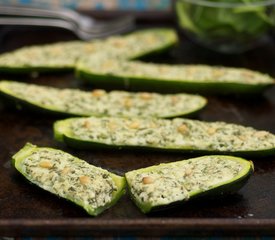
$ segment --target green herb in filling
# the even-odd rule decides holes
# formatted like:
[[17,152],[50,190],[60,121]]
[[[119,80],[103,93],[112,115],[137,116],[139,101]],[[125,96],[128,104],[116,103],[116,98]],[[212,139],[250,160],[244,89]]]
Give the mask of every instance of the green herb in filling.
[[236,183],[242,181],[239,179],[247,179],[253,170],[253,164],[243,159],[234,157],[224,156],[206,156],[172,163],[162,164],[155,166],[131,171],[126,173],[126,179],[133,199],[143,212],[148,212],[154,208],[168,205],[175,202],[186,201],[190,198],[212,190],[218,194],[226,192],[226,188],[223,188],[223,185],[232,185],[232,191]]
[[88,163],[62,151],[49,148],[39,148],[30,144],[28,144],[16,154],[13,157],[14,164],[17,170],[31,182],[48,191],[58,196],[69,200],[84,208],[90,215],[97,215],[107,208],[113,205],[124,191],[124,179],[101,168],[88,164]]
[[3,95],[8,96],[16,101],[26,102],[39,108],[57,112],[80,116],[122,116],[126,117],[139,116],[149,117],[148,116],[164,118],[191,114],[195,113],[204,107],[207,101],[202,96],[187,94],[161,94],[144,92],[136,93],[121,91],[114,91],[108,92],[99,89],[88,92],[75,89],[59,89],[51,87],[41,86],[31,84],[8,81],[0,81],[0,91]]
[[142,147],[163,150],[219,152],[236,154],[237,155],[258,153],[271,154],[275,154],[275,136],[267,131],[260,131],[252,128],[239,125],[222,122],[205,122],[201,121],[176,118],[171,120],[143,118],[133,118],[129,119],[123,118],[107,117],[101,118],[92,117],[88,118],[74,118],[55,122],[55,133],[58,139],[64,141],[73,147],[76,142],[81,145],[82,142],[87,147],[93,147],[93,143],[99,143],[110,146],[131,147],[135,148]]

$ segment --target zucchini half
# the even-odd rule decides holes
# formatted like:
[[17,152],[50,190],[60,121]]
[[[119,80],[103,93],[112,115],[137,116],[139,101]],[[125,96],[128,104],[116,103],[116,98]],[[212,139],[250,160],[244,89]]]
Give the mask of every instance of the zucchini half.
[[88,164],[88,163],[62,151],[50,148],[42,147],[41,148],[28,143],[18,152],[12,157],[13,164],[18,171],[27,179],[32,183],[43,189],[68,200],[78,205],[88,212],[88,214],[95,216],[114,205],[125,192],[125,178],[121,177],[101,168]]
[[244,159],[230,156],[211,155],[175,162],[158,165],[131,171],[125,174],[127,183],[130,191],[131,196],[135,203],[143,213],[147,213],[151,211],[167,207],[191,200],[198,197],[205,196],[215,196],[233,193],[240,189],[248,180],[253,171],[253,163]]
[[87,54],[92,52],[94,50],[88,51],[87,44],[80,41],[71,41],[69,42],[62,42],[50,44],[30,46],[20,48],[13,51],[5,53],[0,55],[0,69],[1,73],[16,74],[28,74],[32,73],[45,72],[63,72],[72,71],[76,60],[79,56],[79,54],[84,52],[86,47]]
[[117,55],[121,58],[136,58],[164,51],[174,45],[177,41],[177,36],[174,30],[166,28],[154,28],[156,29],[136,31],[123,36],[112,36],[104,39],[94,40],[90,42],[74,41],[24,47],[11,52],[8,52],[0,55],[0,71],[3,73],[25,74],[30,73],[49,72],[72,71],[75,67],[76,61],[84,56],[89,56],[98,53]]
[[169,119],[141,118],[133,118],[103,117],[101,118],[93,117],[87,118],[72,118],[55,122],[54,129],[55,139],[61,141],[74,148],[82,148],[86,149],[99,148],[135,149],[184,152],[204,154],[219,154],[256,157],[260,156],[275,155],[275,135],[265,131],[260,131],[252,128],[239,125],[222,122],[208,122],[179,118]]
[[23,107],[41,112],[56,114],[67,116],[117,116],[132,117],[137,116],[166,118],[170,118],[178,116],[191,116],[196,114],[206,105],[207,101],[204,97],[188,94],[169,94],[163,95],[155,93],[147,93],[145,92],[137,93],[121,91],[115,91],[107,92],[103,90],[83,91],[75,89],[61,89],[45,86],[9,81],[0,81],[0,96],[19,107]]
[[[106,45],[111,47],[110,51],[108,48],[97,52],[98,54],[102,54],[108,58],[112,57],[116,59],[137,59],[146,57],[152,55],[156,55],[166,51],[178,43],[178,39],[177,34],[175,30],[171,28],[151,28],[147,29],[135,31],[121,37],[118,41],[113,41],[111,37],[109,42],[108,40]],[[88,57],[90,56],[86,54],[81,56]]]
[[267,88],[274,85],[275,81],[270,76],[254,71],[246,69],[200,65],[174,65],[147,63],[136,61],[128,61],[124,59],[102,59],[98,62],[98,57],[91,56],[84,59],[78,63],[76,73],[79,78],[89,82],[95,87],[104,87],[110,85],[120,89],[124,89],[144,91],[187,92],[195,93],[218,94],[259,94]]

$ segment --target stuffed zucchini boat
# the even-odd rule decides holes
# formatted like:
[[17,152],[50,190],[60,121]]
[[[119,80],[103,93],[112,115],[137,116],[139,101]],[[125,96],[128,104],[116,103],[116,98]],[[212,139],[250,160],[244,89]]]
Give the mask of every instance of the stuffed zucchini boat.
[[[137,59],[152,55],[158,54],[166,51],[178,43],[178,39],[176,31],[170,28],[150,28],[148,29],[135,31],[119,38],[111,37],[109,42],[107,38],[107,49],[105,48],[101,49],[101,51],[97,51],[98,55],[102,54],[105,59],[113,58],[116,59]],[[82,57],[89,57],[89,55],[84,55],[83,53]]]
[[212,155],[170,163],[162,164],[158,165],[131,171],[125,174],[127,183],[130,191],[131,196],[135,203],[144,214],[154,210],[158,210],[164,208],[188,201],[203,196],[215,196],[233,193],[240,189],[247,181],[253,172],[253,162],[241,158],[229,156]]
[[94,40],[90,42],[74,41],[64,42],[49,44],[24,47],[11,52],[8,52],[0,55],[0,69],[2,73],[14,73],[16,74],[25,73],[54,72],[61,71],[72,71],[75,67],[77,60],[84,56],[89,56],[98,53],[103,53],[107,56],[111,54],[121,58],[136,58],[166,50],[172,46],[177,42],[177,36],[174,30],[166,28],[156,28],[149,30],[144,30],[136,31],[124,36],[114,36],[98,40]]
[[178,116],[190,116],[194,115],[204,108],[207,102],[205,98],[197,95],[185,94],[162,94],[143,92],[137,93],[122,91],[115,91],[107,92],[104,90],[83,91],[75,89],[61,89],[45,86],[9,81],[0,81],[0,96],[12,103],[19,108],[25,108],[41,112],[71,116],[118,116],[131,117],[140,116],[147,117],[170,118]]
[[146,63],[138,61],[127,61],[123,59],[105,58],[98,61],[98,57],[91,56],[84,59],[78,63],[76,71],[79,78],[89,82],[95,87],[104,87],[110,85],[120,88],[133,90],[152,91],[178,92],[183,91],[185,92],[219,94],[251,94],[260,93],[267,88],[274,85],[275,81],[270,76],[254,71],[246,69],[214,66],[198,65],[170,65],[164,64]]
[[18,152],[12,157],[13,164],[18,171],[27,179],[32,183],[49,192],[66,199],[78,205],[88,212],[89,215],[96,216],[106,209],[114,205],[125,192],[125,178],[121,177],[101,168],[88,164],[88,163],[62,151],[50,148],[36,146],[28,143]]
[[74,65],[76,60],[80,54],[85,52],[86,48],[87,54],[91,54],[94,50],[95,44],[87,44],[80,41],[73,41],[71,42],[62,42],[50,44],[30,46],[20,48],[11,52],[8,52],[0,55],[0,70],[2,73],[19,74],[24,74],[44,72],[50,72],[71,71],[74,69]]
[[87,118],[72,118],[55,122],[54,129],[55,139],[64,142],[70,147],[91,149],[94,148],[100,148],[137,149],[163,151],[172,151],[200,153],[219,153],[223,154],[254,157],[258,156],[275,155],[275,135],[265,131],[260,131],[252,128],[239,125],[222,122],[208,122],[179,118],[169,119],[141,118],[129,118],[107,117],[99,118],[95,117]]

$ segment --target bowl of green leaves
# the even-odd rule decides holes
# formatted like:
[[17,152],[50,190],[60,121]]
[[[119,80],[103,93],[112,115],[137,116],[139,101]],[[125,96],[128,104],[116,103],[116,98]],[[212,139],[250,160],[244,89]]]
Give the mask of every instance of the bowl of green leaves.
[[175,0],[174,5],[179,29],[184,31],[186,35],[196,42],[202,45],[217,51],[225,53],[239,53],[253,48],[266,41],[270,32],[275,26],[275,0]]

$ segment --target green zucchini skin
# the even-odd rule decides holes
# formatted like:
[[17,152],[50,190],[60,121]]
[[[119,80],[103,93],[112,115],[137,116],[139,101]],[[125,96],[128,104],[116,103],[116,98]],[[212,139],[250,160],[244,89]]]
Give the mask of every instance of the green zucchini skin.
[[102,149],[106,150],[110,149],[123,150],[142,152],[144,151],[149,152],[161,152],[180,153],[184,153],[198,155],[219,154],[246,157],[260,158],[262,157],[275,156],[275,148],[269,149],[260,150],[240,151],[227,151],[203,150],[188,148],[174,148],[170,147],[165,148],[148,146],[141,146],[119,145],[111,145],[103,143],[98,142],[86,141],[81,139],[77,139],[71,136],[64,134],[61,138],[55,129],[54,139],[58,141],[63,142],[68,146],[72,148],[81,150]]
[[[114,36],[99,40],[95,40],[90,42],[72,41],[26,47],[25,47],[6,53],[0,55],[0,70],[2,73],[19,75],[24,74],[50,73],[69,72],[73,71],[79,59],[83,57],[103,52],[110,53],[118,53],[123,58],[127,58],[135,59],[163,52],[175,45],[178,41],[176,33],[173,29],[165,28],[155,28],[148,30],[143,30],[135,31],[126,35]],[[154,45],[147,42],[150,37],[159,39],[158,44]],[[140,44],[143,48],[133,50],[134,46]]]
[[[175,152],[205,155],[208,154],[215,154],[230,155],[244,157],[263,157],[275,155],[275,136],[272,134],[265,131],[258,131],[252,128],[244,127],[240,125],[232,124],[228,124],[221,122],[208,123],[203,121],[183,119],[154,119],[160,123],[166,123],[168,127],[172,129],[171,131],[174,132],[173,121],[181,121],[186,122],[186,121],[194,126],[199,125],[197,129],[191,127],[191,139],[196,137],[193,133],[205,131],[205,133],[209,127],[210,131],[213,125],[222,126],[217,132],[230,127],[236,129],[233,131],[247,131],[248,133],[246,140],[240,140],[246,142],[247,147],[242,147],[238,146],[233,147],[221,148],[219,147],[230,141],[239,141],[232,135],[218,142],[212,142],[217,138],[219,139],[220,133],[214,134],[212,139],[212,132],[210,135],[206,133],[202,141],[207,143],[209,145],[200,146],[200,142],[196,143],[194,142],[190,146],[190,141],[186,139],[186,143],[172,144],[168,142],[165,144],[150,144],[144,143],[140,144],[134,143],[130,143],[137,134],[132,136],[128,134],[125,138],[124,142],[110,143],[104,140],[90,138],[88,139],[82,136],[75,135],[71,127],[75,123],[88,120],[89,121],[98,121],[99,118],[92,118],[72,118],[56,121],[53,126],[54,132],[54,138],[58,141],[63,142],[70,147],[78,149],[110,149],[125,150],[171,152]],[[118,121],[125,121],[125,118],[112,118],[101,118],[102,121],[111,122],[115,119]],[[145,127],[140,131],[162,131],[160,126],[153,130]],[[137,120],[143,122],[149,121],[149,119],[134,118],[133,122]],[[261,134],[268,134],[268,140],[263,140]],[[261,143],[265,141],[271,141],[267,145],[257,146]],[[117,138],[116,132],[114,133],[109,133],[113,138]],[[81,131],[89,131],[84,127],[79,127]],[[171,135],[170,138],[178,138],[179,134],[175,135]],[[257,141],[250,146],[248,141]],[[121,134],[122,130],[118,127],[117,131]],[[165,137],[169,137],[169,133],[167,133]],[[107,126],[104,130],[108,131]],[[97,126],[96,129],[101,128]],[[163,139],[157,139],[161,141]]]
[[[10,52],[5,53],[0,55],[0,69],[2,73],[19,75],[26,74],[49,73],[59,73],[73,71],[75,62],[79,54],[84,51],[86,45],[89,44],[79,41],[71,41],[69,42],[61,42],[49,44],[30,46],[20,48]],[[77,53],[75,49],[79,49]],[[75,52],[67,52],[71,50]]]
[[170,28],[166,28],[162,27],[164,28],[153,28],[142,30],[135,31],[125,36],[127,39],[128,35],[129,37],[137,35],[145,35],[154,37],[159,39],[162,40],[162,43],[158,43],[158,45],[156,46],[144,42],[138,42],[135,44],[146,44],[145,49],[141,51],[133,52],[131,52],[132,48],[130,45],[128,49],[124,49],[127,51],[127,56],[121,58],[126,59],[135,60],[148,57],[152,55],[158,55],[168,51],[169,50],[173,47],[178,44],[179,40],[176,31]]
[[[103,205],[96,208],[92,207],[92,205],[85,203],[83,199],[77,197],[72,194],[66,193],[65,196],[59,193],[54,190],[50,190],[44,183],[39,180],[33,180],[31,174],[24,169],[24,161],[34,153],[38,153],[42,151],[47,151],[54,154],[58,154],[62,155],[64,154],[69,157],[74,159],[74,162],[70,167],[75,167],[73,164],[80,164],[84,163],[84,161],[70,155],[62,151],[51,148],[42,147],[38,147],[29,143],[27,143],[23,148],[12,157],[12,163],[19,173],[21,173],[27,180],[41,188],[59,197],[61,197],[74,203],[84,209],[88,214],[92,216],[96,216],[117,203],[117,202],[124,193],[125,195],[126,182],[124,177],[119,176],[107,171],[97,167],[93,167],[99,172],[101,171],[105,174],[109,174],[117,189],[113,190],[112,197],[111,201]],[[70,175],[70,172],[65,174]]]
[[[113,103],[108,107],[106,107],[106,112],[101,112],[95,107],[93,111],[87,107],[87,102],[95,106],[101,106],[105,100],[101,100],[97,96],[92,96],[93,92],[82,91],[71,89],[59,89],[51,87],[23,83],[11,81],[0,81],[0,97],[2,97],[7,104],[15,106],[19,109],[24,109],[40,113],[62,117],[101,116],[122,116],[129,117],[129,115],[134,116],[142,116],[147,117],[149,116],[161,118],[170,118],[183,116],[188,117],[192,117],[196,115],[206,106],[207,102],[206,98],[196,95],[179,94],[171,95],[165,95],[146,93],[131,93],[123,91],[117,92],[112,92],[108,93],[103,90],[95,90],[95,92],[100,91],[109,99],[108,102]],[[130,108],[123,106],[118,107],[118,98],[127,98],[134,101],[133,106]],[[62,104],[54,105],[57,95],[60,96],[66,91],[70,94],[65,97],[68,101],[64,100]],[[32,94],[36,94],[35,90],[40,92],[38,99],[34,98],[27,98]],[[77,110],[74,105],[68,104],[73,107],[68,107],[67,102],[70,100],[77,104]],[[177,99],[177,106],[173,106],[173,98]],[[112,110],[120,108],[118,112],[114,113]],[[53,94],[49,102],[49,95],[52,91]],[[163,107],[158,107],[161,101],[163,105]],[[139,104],[143,104],[142,111],[139,106]],[[147,99],[142,99],[143,96],[147,96]],[[60,103],[61,98],[57,99]],[[45,94],[44,98],[42,97],[44,92]],[[146,108],[151,109],[149,112]],[[131,111],[135,113],[130,114]]]
[[[242,158],[222,155],[210,155],[208,156],[204,156],[172,163],[168,163],[135,170],[125,173],[127,183],[131,198],[139,209],[144,213],[149,213],[154,211],[165,210],[170,208],[175,207],[188,201],[192,201],[194,199],[198,199],[203,197],[205,199],[216,198],[222,195],[226,195],[235,193],[244,186],[254,171],[253,162],[246,160]],[[155,181],[150,175],[151,173],[156,174],[160,171],[160,167],[165,167],[169,170],[169,167],[181,162],[183,163],[187,161],[195,163],[194,162],[208,159],[217,158],[223,159],[228,162],[232,161],[238,163],[242,168],[238,173],[238,174],[229,179],[217,183],[209,186],[205,189],[202,188],[193,190],[188,188],[187,192],[189,193],[180,200],[171,201],[167,203],[154,203],[151,197],[147,200],[144,198],[143,200],[139,197],[135,193],[138,186],[135,186],[136,183],[134,181],[140,182],[141,175],[148,179],[147,175],[148,175],[152,182],[159,181],[157,177]],[[170,170],[164,174],[160,174],[159,176],[168,177],[174,178],[168,174]],[[186,176],[184,181],[186,181],[188,187],[188,178],[192,177],[192,173]],[[185,171],[178,166],[173,171]],[[147,184],[151,184],[151,182],[148,183],[143,183],[143,177],[142,179],[143,187]],[[211,179],[215,177],[215,173],[210,175]],[[174,181],[176,181],[180,177],[175,177]],[[143,191],[146,195],[146,190],[138,190]],[[155,187],[153,191],[158,191]],[[184,187],[185,189],[185,182],[183,182]],[[200,183],[201,180],[196,180]],[[163,197],[165,199],[165,192]],[[171,189],[167,189],[168,192]]]
[[[177,67],[182,68],[182,73],[178,73],[181,79],[176,79],[166,76],[162,78],[162,74],[156,75],[145,75],[141,76],[141,74],[135,75],[130,73],[124,74],[126,73],[121,74],[113,67],[109,69],[107,68],[102,71],[98,67],[96,68],[92,66],[92,60],[77,65],[76,74],[78,78],[90,83],[93,86],[98,88],[107,86],[111,84],[118,89],[125,89],[133,91],[146,91],[169,92],[184,92],[204,94],[229,95],[231,94],[244,95],[249,95],[260,94],[269,87],[274,86],[275,81],[267,75],[264,82],[245,83],[245,78],[243,82],[232,79],[232,81],[219,81],[213,77],[214,78],[202,81],[196,79],[190,80],[184,79],[185,77],[184,68],[190,68],[195,69],[194,73],[196,76],[196,68],[207,67],[200,65],[180,65]],[[137,62],[143,73],[148,65],[153,69],[161,68],[163,66],[169,69],[169,65],[161,64],[145,63]],[[263,77],[264,75],[254,71],[250,73]],[[218,70],[220,67],[215,67],[207,66],[208,69]],[[127,61],[122,60],[119,62],[127,67]],[[248,70],[235,68],[235,71],[246,71]],[[230,70],[234,70],[234,68],[222,68],[227,71]],[[135,64],[135,61],[131,62]]]
[[141,90],[152,91],[156,86],[157,90],[156,91],[162,92],[166,91],[175,93],[176,92],[180,92],[197,93],[204,94],[227,95],[233,94],[242,95],[256,95],[260,94],[267,89],[274,85],[273,83],[265,84],[257,84],[251,85],[239,83],[227,83],[211,82],[207,83],[199,82],[198,83],[194,82],[188,82],[173,80],[165,82],[165,81],[154,79],[128,78],[129,84],[129,90]]
[[24,100],[21,99],[6,93],[5,92],[0,90],[0,98],[3,102],[5,105],[10,106],[17,109],[18,110],[22,110],[38,114],[41,114],[56,117],[71,117],[75,116],[76,117],[80,117],[84,115],[77,115],[66,113],[67,112],[56,111],[52,109],[42,108],[41,107]]
[[43,74],[46,73],[64,73],[71,72],[75,69],[74,68],[73,66],[69,67],[66,66],[62,67],[63,66],[55,67],[42,67],[44,66],[38,67],[29,67],[31,68],[23,67],[15,67],[9,66],[11,67],[0,67],[0,72],[3,73],[11,75],[32,75],[36,76],[39,73]]

